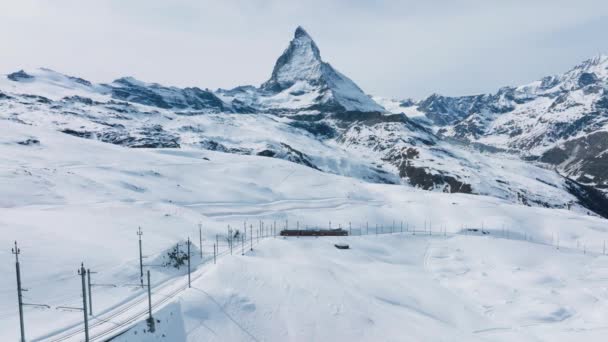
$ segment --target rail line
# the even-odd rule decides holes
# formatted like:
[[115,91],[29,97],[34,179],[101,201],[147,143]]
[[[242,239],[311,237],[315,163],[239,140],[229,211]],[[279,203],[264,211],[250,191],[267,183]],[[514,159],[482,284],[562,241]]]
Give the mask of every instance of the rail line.
[[[95,333],[91,333],[90,341],[99,341],[105,338],[110,338],[127,330],[134,323],[147,316],[148,312],[147,306],[133,314],[126,317],[119,322],[111,322],[112,318],[116,318],[137,306],[147,301],[147,296],[144,294],[126,303],[117,308],[97,317],[93,317],[96,321],[89,324],[89,332],[92,332],[95,328],[109,323],[115,325],[108,329]],[[75,330],[73,329],[59,332],[53,336],[46,336],[32,341],[58,342],[68,341],[76,336],[84,333],[84,327]],[[167,294],[162,294],[162,298],[153,302],[152,308],[156,309],[187,289],[188,289],[187,280],[186,283],[172,290]],[[191,282],[195,281],[201,278],[209,270],[205,266],[210,265],[211,259],[202,262],[191,275]],[[184,280],[185,275],[178,278],[164,282],[153,289],[153,294],[157,294],[164,289],[169,288]],[[227,249],[217,254],[218,259],[230,254],[230,249]],[[262,241],[273,236],[260,237],[260,242],[256,241],[252,244],[257,245]],[[234,248],[233,253],[237,252],[239,248]]]

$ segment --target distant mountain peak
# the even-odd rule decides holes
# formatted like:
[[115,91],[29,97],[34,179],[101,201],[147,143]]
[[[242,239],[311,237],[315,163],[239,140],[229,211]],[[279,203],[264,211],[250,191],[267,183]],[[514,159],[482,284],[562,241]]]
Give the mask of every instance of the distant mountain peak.
[[315,103],[307,102],[311,108],[317,108],[324,107],[328,110],[337,110],[371,112],[384,112],[385,110],[368,96],[350,79],[333,68],[330,64],[325,62],[321,59],[320,50],[310,35],[300,25],[295,29],[294,37],[276,62],[270,79],[261,85],[261,89],[273,93],[287,92],[289,97],[315,93]]
[[261,86],[263,89],[273,91],[280,91],[290,87],[299,80],[309,80],[320,77],[320,70],[322,63],[320,52],[316,44],[310,35],[299,25],[294,33],[294,37],[290,42],[288,47],[277,60],[274,67],[271,78]]
[[302,26],[298,26],[295,31],[294,38],[303,37],[309,37],[310,39],[310,35],[307,32]]

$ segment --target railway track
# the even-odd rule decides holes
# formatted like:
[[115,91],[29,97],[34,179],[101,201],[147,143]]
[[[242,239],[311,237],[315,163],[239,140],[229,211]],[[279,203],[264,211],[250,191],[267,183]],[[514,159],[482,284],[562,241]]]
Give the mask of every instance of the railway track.
[[[142,295],[111,311],[93,318],[95,321],[89,323],[90,341],[105,341],[127,330],[135,323],[148,316],[147,297],[143,292]],[[177,296],[188,288],[187,280],[183,276],[174,280],[165,282],[152,289],[152,296],[161,296],[159,300],[154,300],[152,305],[153,311]],[[48,336],[33,340],[43,342],[58,342],[69,341],[82,334],[84,339],[84,327],[81,328],[71,329],[60,332],[52,336]],[[208,270],[207,266],[211,264],[211,259],[201,263],[196,271],[191,274],[191,281],[194,282],[203,276]],[[230,250],[226,249],[217,255],[218,259],[230,254]],[[94,330],[105,325],[112,325],[111,327],[97,331]],[[253,242],[257,245],[264,240],[272,236],[260,237],[260,242]],[[143,306],[132,314],[128,313],[139,305]],[[167,288],[172,288],[169,293],[160,293]],[[172,287],[181,282],[185,283],[175,288]],[[119,318],[116,323],[111,320]],[[233,253],[238,250],[238,248],[234,248]],[[125,314],[127,317],[120,317]]]

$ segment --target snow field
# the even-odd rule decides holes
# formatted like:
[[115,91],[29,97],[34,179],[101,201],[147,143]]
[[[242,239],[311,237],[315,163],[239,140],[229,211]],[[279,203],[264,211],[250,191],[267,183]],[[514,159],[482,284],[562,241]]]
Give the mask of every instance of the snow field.
[[[77,306],[81,303],[79,279],[76,272],[81,262],[96,273],[93,280],[101,284],[129,285],[139,281],[136,227],[143,227],[144,254],[153,260],[189,236],[197,243],[198,223],[202,223],[207,257],[216,234],[224,234],[228,225],[237,228],[263,220],[266,225],[288,221],[289,226],[347,227],[349,222],[355,230],[369,223],[371,234],[376,224],[386,229],[395,222],[420,231],[431,225],[434,232],[456,233],[463,227],[485,228],[499,237],[504,226],[516,241],[468,236],[448,239],[422,236],[349,237],[354,249],[338,255],[330,239],[266,240],[251,258],[225,258],[218,267],[207,268],[195,287],[211,294],[218,304],[199,291],[189,291],[167,307],[186,328],[208,324],[218,336],[202,328],[181,330],[188,339],[251,340],[222,313],[227,312],[258,340],[316,340],[333,339],[377,340],[381,337],[401,341],[406,327],[414,340],[445,340],[456,335],[465,340],[520,337],[540,336],[541,341],[577,333],[592,340],[599,334],[605,303],[605,258],[598,255],[607,236],[606,220],[571,211],[519,206],[491,197],[426,192],[402,186],[371,184],[352,178],[328,174],[282,160],[187,149],[175,150],[127,149],[32,126],[3,122],[0,143],[0,233],[0,261],[0,323],[0,337],[10,341],[19,337],[13,257],[9,252],[14,240],[19,241],[25,302],[52,305],[52,310],[25,309],[25,323],[28,339],[36,339],[81,324],[82,313],[57,310],[56,306]],[[518,246],[528,246],[529,271],[564,280],[558,303],[528,305],[531,299],[549,301],[536,292],[549,292],[561,283],[492,275],[492,281],[497,284],[513,278],[522,294],[509,305],[498,302],[507,290],[480,299],[469,291],[487,292],[480,274],[470,271],[459,276],[461,268],[484,269],[477,254],[459,255],[458,249],[468,252],[476,245],[486,244],[487,257],[496,258],[492,265],[508,272],[515,256],[523,257]],[[120,286],[94,289],[95,313],[111,310],[142,295],[142,289]],[[171,283],[184,275],[184,269],[169,272],[152,268],[154,283]],[[31,136],[40,140],[40,146],[23,146],[16,143]],[[592,287],[595,298],[575,296],[583,286]],[[496,317],[479,310],[478,300],[493,307]],[[579,243],[579,247],[569,264],[564,260]],[[560,251],[549,245],[559,235]],[[540,258],[552,267],[531,262]],[[549,273],[564,264],[563,273]],[[589,254],[581,254],[583,244]]]
[[[608,290],[608,257],[554,248],[525,241],[517,241],[484,236],[431,236],[393,234],[389,235],[353,237],[268,239],[249,255],[227,258],[196,282],[191,289],[156,314],[158,332],[150,334],[142,322],[116,341],[351,341],[450,341],[570,341],[581,338],[587,341],[601,341],[605,337]],[[336,241],[350,244],[351,250],[337,250],[333,245]]]

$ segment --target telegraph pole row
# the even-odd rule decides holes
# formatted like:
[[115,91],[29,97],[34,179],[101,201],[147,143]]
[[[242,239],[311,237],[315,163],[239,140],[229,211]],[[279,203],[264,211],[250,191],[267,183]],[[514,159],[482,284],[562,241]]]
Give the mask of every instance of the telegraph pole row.
[[188,236],[187,245],[187,251],[188,259],[187,257],[188,265],[188,286],[190,289],[191,285],[191,258],[190,247],[191,241],[190,243],[190,239]]
[[88,317],[87,310],[87,300],[86,283],[85,279],[87,275],[87,271],[84,267],[82,262],[81,266],[77,273],[81,276],[82,294],[83,302],[83,307],[82,307],[84,319],[85,337],[85,342],[89,342],[90,341],[89,336]]
[[91,281],[91,273],[90,269],[87,269],[87,273],[86,271],[87,277],[88,292],[89,306],[89,315],[92,315],[92,300]]
[[20,248],[19,250],[16,240],[14,243],[14,247],[12,250],[12,254],[14,254],[16,262],[15,261],[16,269],[17,286],[18,300],[19,311],[20,325],[20,341],[25,342],[24,320],[23,315],[22,287],[21,286],[20,265],[19,260]]
[[148,297],[148,303],[149,315],[148,322],[150,331],[153,332],[155,331],[155,323],[152,314],[152,304],[151,291],[150,270],[147,270],[147,277]]
[[142,244],[142,238],[143,232],[141,231],[141,227],[139,227],[137,232],[139,243],[139,251],[140,271],[140,282],[142,289],[143,287],[143,275],[144,277],[143,270],[143,263]]
[[99,272],[94,272],[89,269],[87,269],[87,279],[88,283],[87,285],[88,289],[89,309],[89,316],[93,316],[92,295],[92,287],[98,286],[99,287],[118,287],[114,284],[96,284],[92,283],[91,278],[91,274],[95,274]]

